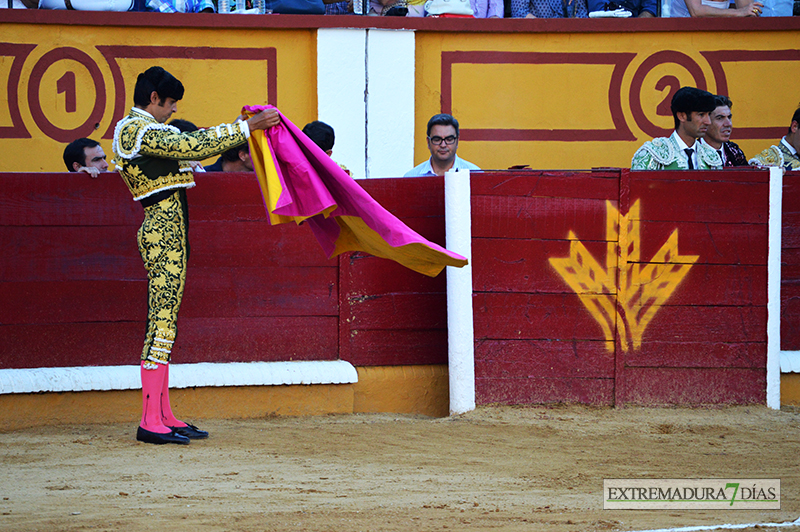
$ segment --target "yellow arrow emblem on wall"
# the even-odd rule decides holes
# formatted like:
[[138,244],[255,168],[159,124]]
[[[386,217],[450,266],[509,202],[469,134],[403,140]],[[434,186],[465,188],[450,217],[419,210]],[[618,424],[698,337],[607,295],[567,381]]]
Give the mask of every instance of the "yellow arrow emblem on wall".
[[602,328],[609,350],[613,350],[616,326],[619,330],[622,350],[640,349],[645,329],[663,304],[670,298],[699,256],[680,255],[678,251],[678,229],[675,230],[647,264],[641,263],[640,248],[641,237],[639,220],[640,204],[638,199],[623,217],[610,201],[606,201],[607,213],[606,225],[607,247],[605,268],[594,258],[573,231],[569,231],[570,247],[569,257],[548,259],[551,264],[576,294]]

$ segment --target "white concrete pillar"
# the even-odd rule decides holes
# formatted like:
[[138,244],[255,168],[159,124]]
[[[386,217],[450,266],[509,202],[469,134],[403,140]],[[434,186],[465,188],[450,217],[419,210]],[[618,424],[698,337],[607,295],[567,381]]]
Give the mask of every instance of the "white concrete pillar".
[[447,310],[448,332],[448,355],[450,398],[450,415],[461,414],[475,409],[474,331],[473,327],[472,284],[470,176],[469,170],[449,171],[445,174],[445,202],[446,248],[469,259],[469,264],[461,268],[447,267]]
[[781,355],[780,334],[781,280],[782,185],[783,177],[783,168],[770,167],[768,238],[768,276],[767,299],[767,369],[766,398],[767,406],[774,409],[780,409],[781,402],[780,397]]

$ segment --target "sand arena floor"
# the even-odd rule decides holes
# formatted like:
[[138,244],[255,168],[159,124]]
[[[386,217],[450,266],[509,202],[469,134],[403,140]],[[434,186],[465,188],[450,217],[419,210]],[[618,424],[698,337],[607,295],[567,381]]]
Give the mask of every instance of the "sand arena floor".
[[[482,407],[466,415],[444,418],[383,414],[237,420],[208,420],[197,424],[211,432],[211,438],[184,446],[152,446],[134,441],[136,423],[47,427],[0,433],[0,531],[167,530],[238,531],[404,531],[460,530],[545,532],[635,530],[708,525],[793,522],[800,517],[800,409],[773,411],[761,406],[714,408],[618,408],[560,407]],[[611,511],[602,509],[603,478],[781,478],[781,510],[766,511]],[[799,525],[748,529],[800,531]]]

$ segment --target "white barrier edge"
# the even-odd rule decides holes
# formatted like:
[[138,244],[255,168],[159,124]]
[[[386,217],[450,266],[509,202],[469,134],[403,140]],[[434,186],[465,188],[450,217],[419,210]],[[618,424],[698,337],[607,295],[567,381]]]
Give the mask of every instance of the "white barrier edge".
[[469,259],[469,264],[462,268],[447,267],[447,298],[448,354],[450,407],[450,415],[465,413],[475,409],[474,332],[473,328],[472,283],[470,176],[469,170],[445,172],[445,210],[446,248]]
[[[337,360],[333,361],[313,361],[170,364],[170,388],[283,385],[338,384],[358,383],[357,371],[348,361]],[[95,366],[54,368],[0,369],[0,394],[51,392],[99,391],[141,389],[140,365],[130,366]]]
[[780,356],[780,369],[781,373],[800,373],[800,351],[781,351]]
[[770,167],[769,190],[768,251],[767,312],[767,325],[766,402],[768,407],[775,409],[780,409],[780,379],[781,367],[780,334],[781,242],[782,220],[782,191],[783,169],[779,167]]

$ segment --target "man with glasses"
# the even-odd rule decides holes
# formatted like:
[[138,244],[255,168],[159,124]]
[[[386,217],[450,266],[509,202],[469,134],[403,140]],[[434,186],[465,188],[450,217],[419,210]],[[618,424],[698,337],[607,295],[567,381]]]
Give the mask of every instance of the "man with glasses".
[[448,114],[437,114],[430,119],[427,125],[427,145],[431,154],[430,158],[402,176],[409,177],[442,176],[450,169],[459,170],[467,169],[474,171],[481,170],[478,166],[460,158],[456,154],[458,146],[459,130],[458,121],[452,116]]

